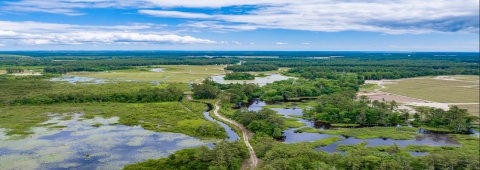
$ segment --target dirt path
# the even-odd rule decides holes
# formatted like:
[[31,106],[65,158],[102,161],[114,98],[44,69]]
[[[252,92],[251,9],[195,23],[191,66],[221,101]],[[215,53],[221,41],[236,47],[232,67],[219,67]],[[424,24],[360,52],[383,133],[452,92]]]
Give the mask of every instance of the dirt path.
[[213,112],[215,116],[222,120],[230,123],[238,127],[242,131],[243,139],[243,140],[246,145],[248,149],[250,154],[250,158],[249,162],[250,164],[250,168],[253,169],[258,166],[258,159],[253,148],[250,144],[248,140],[249,140],[248,130],[242,125],[238,123],[219,114],[218,111],[220,108],[219,104],[220,102],[221,101],[217,101],[215,104],[215,108],[214,112]]

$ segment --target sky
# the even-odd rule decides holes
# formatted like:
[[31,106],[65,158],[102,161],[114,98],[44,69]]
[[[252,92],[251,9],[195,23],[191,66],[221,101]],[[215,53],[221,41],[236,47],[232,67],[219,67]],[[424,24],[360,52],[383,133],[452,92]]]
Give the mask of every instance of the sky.
[[473,0],[0,0],[0,50],[6,51],[19,50],[282,50],[305,51],[447,51],[479,52],[479,0]]

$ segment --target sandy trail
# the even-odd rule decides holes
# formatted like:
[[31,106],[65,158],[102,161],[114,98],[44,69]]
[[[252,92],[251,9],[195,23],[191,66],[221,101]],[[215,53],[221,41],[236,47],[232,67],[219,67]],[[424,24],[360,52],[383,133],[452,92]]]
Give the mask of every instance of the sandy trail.
[[219,104],[220,102],[221,101],[217,101],[215,104],[216,107],[213,113],[214,113],[214,115],[222,120],[230,123],[238,127],[242,131],[243,139],[243,140],[247,147],[249,151],[250,155],[250,161],[249,159],[250,164],[250,168],[254,169],[258,164],[258,159],[253,148],[250,144],[248,140],[249,140],[249,133],[247,129],[242,125],[238,123],[219,114],[218,111],[220,108]]

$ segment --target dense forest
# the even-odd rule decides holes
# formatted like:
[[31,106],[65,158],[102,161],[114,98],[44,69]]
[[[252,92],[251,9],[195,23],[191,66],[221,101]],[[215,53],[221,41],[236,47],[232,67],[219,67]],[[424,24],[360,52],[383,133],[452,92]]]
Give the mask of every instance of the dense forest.
[[227,80],[254,80],[255,78],[255,76],[251,74],[247,73],[229,73],[225,75],[224,79]]
[[[479,53],[377,53],[355,52],[242,52],[225,51],[221,52],[207,52],[157,51],[112,51],[80,52],[70,51],[44,52],[5,52],[0,57],[1,67],[8,68],[30,67],[39,66],[44,67],[43,71],[50,73],[62,73],[80,71],[101,71],[127,69],[138,66],[169,65],[230,65],[225,68],[236,72],[276,70],[280,67],[293,67],[287,74],[297,75],[308,79],[323,78],[331,72],[356,73],[363,78],[369,80],[384,79],[393,79],[435,75],[449,75],[456,74],[479,75]],[[326,59],[314,59],[319,56],[328,58]],[[232,65],[244,61],[242,65]],[[257,58],[254,56],[267,56]],[[242,58],[250,56],[252,58]]]
[[421,66],[377,66],[363,66],[354,65],[350,66],[334,66],[312,67],[299,67],[293,68],[287,71],[287,75],[300,76],[309,79],[321,78],[325,78],[330,76],[336,72],[357,73],[361,77],[367,80],[393,79],[408,78],[426,76],[451,75],[478,75],[479,71],[477,65],[465,66],[466,67],[434,66],[429,67]]
[[123,168],[126,170],[180,170],[200,169],[209,170],[236,170],[240,169],[243,160],[248,158],[248,152],[247,150],[240,141],[230,142],[223,141],[215,145],[211,150],[205,146],[200,147],[196,148],[179,150],[165,158],[155,160],[151,159],[144,162],[128,165]]
[[242,124],[257,135],[264,136],[264,135],[272,137],[277,139],[282,138],[283,135],[282,132],[285,127],[285,120],[274,111],[269,109],[263,109],[257,112],[253,111],[237,111],[230,117],[234,120]]
[[259,71],[267,71],[278,70],[278,66],[273,64],[257,64],[253,65],[230,65],[225,68],[226,70],[230,70],[236,72],[242,72]]

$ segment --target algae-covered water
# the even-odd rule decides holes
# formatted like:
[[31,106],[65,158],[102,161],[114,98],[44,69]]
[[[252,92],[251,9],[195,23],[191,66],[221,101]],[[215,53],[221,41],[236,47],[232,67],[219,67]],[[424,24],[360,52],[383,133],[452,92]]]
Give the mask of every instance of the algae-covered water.
[[[100,169],[104,170],[109,169],[120,169],[127,164],[158,158],[165,157],[177,150],[205,145],[211,147],[215,141],[203,141],[199,139],[182,134],[165,132],[155,132],[146,130],[138,126],[131,127],[122,125],[117,125],[118,117],[107,118],[96,117],[92,119],[82,119],[80,113],[71,113],[73,114],[55,115],[51,115],[52,119],[43,123],[44,127],[37,127],[33,128],[34,134],[24,139],[12,140],[18,136],[5,136],[5,129],[0,129],[0,169]],[[97,127],[91,126],[99,123],[103,125]]]

